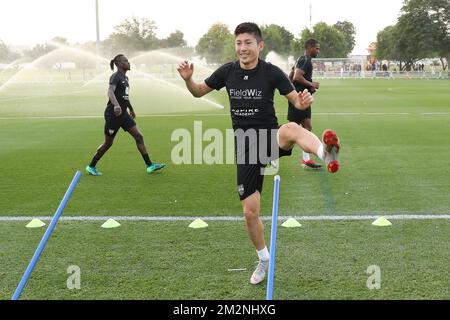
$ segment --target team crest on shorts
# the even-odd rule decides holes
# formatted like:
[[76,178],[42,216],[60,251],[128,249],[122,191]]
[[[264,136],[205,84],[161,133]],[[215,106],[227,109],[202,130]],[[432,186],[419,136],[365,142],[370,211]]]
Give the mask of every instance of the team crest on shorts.
[[243,184],[239,184],[237,189],[240,196],[243,196],[244,192],[244,186]]
[[113,135],[115,130],[111,129],[108,130],[110,135]]

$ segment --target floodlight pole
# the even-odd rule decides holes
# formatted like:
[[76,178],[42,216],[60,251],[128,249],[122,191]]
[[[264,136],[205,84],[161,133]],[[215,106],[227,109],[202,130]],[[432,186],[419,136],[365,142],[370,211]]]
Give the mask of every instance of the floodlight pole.
[[100,39],[99,20],[99,11],[98,0],[95,0],[96,19],[96,46],[97,64],[97,71],[100,67],[99,65],[100,49]]
[[309,9],[309,17],[310,23],[309,27],[312,32],[312,3],[310,0]]

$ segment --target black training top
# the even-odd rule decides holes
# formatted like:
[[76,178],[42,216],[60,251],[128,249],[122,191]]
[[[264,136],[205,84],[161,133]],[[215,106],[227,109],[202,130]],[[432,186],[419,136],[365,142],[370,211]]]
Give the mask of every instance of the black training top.
[[218,69],[209,77],[204,81],[209,87],[217,90],[226,87],[230,103],[230,109],[233,127],[235,129],[241,128],[245,129],[250,128],[275,128],[278,124],[274,106],[274,95],[275,89],[279,90],[280,94],[286,95],[295,89],[284,72],[276,66],[259,59],[257,66],[253,69],[249,70],[245,70],[240,67],[239,61],[231,62],[225,64]]
[[[129,98],[129,85],[128,78],[124,73],[116,72],[111,75],[109,82],[110,85],[115,85],[116,87],[114,93],[117,100],[122,109],[124,113],[130,105]],[[113,103],[109,100],[107,105],[109,110],[114,108]]]
[[[299,57],[296,62],[295,67],[304,71],[304,73],[303,77],[308,81],[312,82],[312,78],[313,68],[311,57],[307,55],[306,55]],[[296,89],[297,92],[302,91],[306,89],[310,90],[311,86],[306,86],[300,83],[294,81],[294,85]]]

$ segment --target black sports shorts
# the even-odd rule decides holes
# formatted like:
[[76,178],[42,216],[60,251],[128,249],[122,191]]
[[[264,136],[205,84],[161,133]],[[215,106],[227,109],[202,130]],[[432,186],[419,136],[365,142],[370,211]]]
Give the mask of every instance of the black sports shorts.
[[[265,167],[272,161],[284,156],[290,156],[293,150],[284,150],[279,147],[276,136],[278,128],[273,129],[264,129],[266,134],[262,133],[260,129],[256,129],[257,134],[240,137],[235,129],[235,152],[237,167],[237,190],[241,201],[245,199],[257,191],[261,194],[262,192]],[[247,135],[249,129],[243,130]]]
[[105,111],[104,117],[105,119],[105,124],[104,131],[105,135],[113,137],[117,134],[118,131],[121,127],[125,131],[127,131],[133,127],[136,126],[136,122],[134,120],[128,112],[124,111],[122,113],[119,117],[115,116],[112,112]]
[[304,110],[300,110],[296,108],[289,102],[287,119],[292,122],[299,124],[305,119],[311,119],[311,107],[308,107],[308,108]]

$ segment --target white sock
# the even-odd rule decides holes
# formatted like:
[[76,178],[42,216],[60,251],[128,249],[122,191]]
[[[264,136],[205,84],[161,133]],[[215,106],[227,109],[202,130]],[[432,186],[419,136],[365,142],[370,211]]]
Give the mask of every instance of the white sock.
[[261,250],[257,250],[257,253],[260,260],[264,260],[265,261],[269,260],[270,257],[269,252],[266,246]]
[[317,150],[317,155],[323,162],[324,158],[324,149],[322,144],[320,144],[319,148]]
[[306,161],[310,160],[310,154],[303,151],[303,160]]

